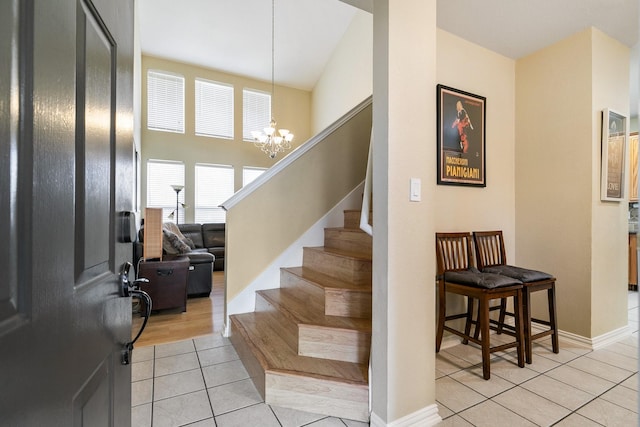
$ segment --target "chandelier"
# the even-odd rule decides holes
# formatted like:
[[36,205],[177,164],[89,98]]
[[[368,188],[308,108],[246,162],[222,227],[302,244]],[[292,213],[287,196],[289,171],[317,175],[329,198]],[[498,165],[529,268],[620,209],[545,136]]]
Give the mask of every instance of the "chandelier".
[[[278,152],[283,152],[291,148],[291,142],[294,136],[288,129],[282,129],[276,130],[277,121],[272,117],[269,126],[260,131],[252,131],[251,133],[254,140],[254,144],[271,158],[275,158]],[[275,7],[275,0],[272,0],[272,29],[271,76],[271,95],[273,100],[275,98],[274,94],[275,90],[274,79],[274,59]]]

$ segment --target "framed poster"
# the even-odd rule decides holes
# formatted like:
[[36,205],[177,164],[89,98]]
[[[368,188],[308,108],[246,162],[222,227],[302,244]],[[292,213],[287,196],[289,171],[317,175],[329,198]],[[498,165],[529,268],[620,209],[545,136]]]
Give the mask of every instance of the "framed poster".
[[602,114],[602,155],[601,178],[601,201],[621,201],[624,197],[624,185],[625,181],[624,177],[627,131],[627,118],[624,116],[609,109],[605,109]]
[[437,185],[452,185],[486,187],[485,148],[486,98],[456,89],[442,85],[437,85],[437,157],[438,161],[437,172]]

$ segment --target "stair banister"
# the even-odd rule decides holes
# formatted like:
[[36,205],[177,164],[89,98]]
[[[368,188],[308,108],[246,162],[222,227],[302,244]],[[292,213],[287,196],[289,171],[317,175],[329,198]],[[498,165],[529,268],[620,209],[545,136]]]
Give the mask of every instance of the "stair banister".
[[372,168],[373,130],[372,128],[369,149],[364,188],[364,192],[363,199],[360,222],[360,229],[371,236],[373,235],[372,225],[370,223],[370,216],[372,196]]

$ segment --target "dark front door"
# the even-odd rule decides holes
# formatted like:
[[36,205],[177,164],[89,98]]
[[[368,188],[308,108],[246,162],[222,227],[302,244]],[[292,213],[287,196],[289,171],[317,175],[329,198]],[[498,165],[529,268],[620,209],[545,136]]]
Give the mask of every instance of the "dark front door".
[[133,0],[1,0],[0,13],[0,426],[126,426],[130,424],[130,367],[120,364],[122,346],[130,338],[131,300],[119,296],[118,275],[122,265],[131,258],[131,245],[121,233],[120,212],[132,210],[133,178],[133,109]]

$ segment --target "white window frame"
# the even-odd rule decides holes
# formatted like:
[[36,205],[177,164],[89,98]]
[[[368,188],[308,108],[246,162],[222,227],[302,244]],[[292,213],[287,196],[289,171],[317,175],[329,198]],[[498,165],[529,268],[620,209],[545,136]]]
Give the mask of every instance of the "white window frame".
[[[179,161],[148,159],[146,165],[146,207],[163,209],[163,222],[176,222],[176,216],[169,217],[176,210],[176,193],[170,185],[184,185],[185,181],[185,164]],[[181,223],[185,222],[185,214],[183,206],[185,198],[185,190],[183,189],[178,195],[178,199],[179,219]],[[156,165],[159,170],[156,178],[155,174]]]
[[243,88],[243,141],[254,141],[251,131],[261,131],[269,126],[272,116],[272,98],[271,93],[248,88]]
[[[195,223],[226,223],[226,213],[220,205],[233,195],[235,183],[234,182],[234,167],[230,165],[198,163],[195,166]],[[210,173],[214,174],[218,172],[226,175],[227,183],[221,182],[213,183],[219,188],[212,188],[206,179],[220,179],[200,175],[203,173]]]
[[234,139],[234,85],[204,79],[202,78],[196,78],[194,83],[195,93],[195,131],[196,135],[210,137],[229,139]]
[[185,81],[184,76],[159,70],[148,69],[147,72],[147,127],[150,130],[185,134]]

